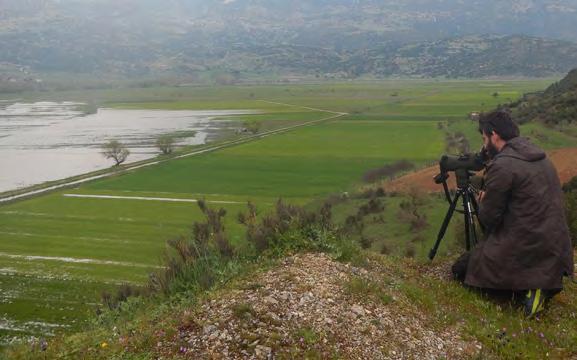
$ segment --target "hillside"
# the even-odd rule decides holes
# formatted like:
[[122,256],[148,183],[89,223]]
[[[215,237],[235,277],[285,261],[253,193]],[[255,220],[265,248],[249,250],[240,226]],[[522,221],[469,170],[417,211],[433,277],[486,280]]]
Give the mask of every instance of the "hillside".
[[208,80],[227,83],[249,78],[270,79],[302,77],[341,78],[405,76],[430,77],[555,76],[575,68],[577,27],[572,17],[577,8],[575,0],[531,2],[526,0],[478,2],[413,0],[400,3],[389,1],[273,1],[245,0],[227,1],[205,0],[139,1],[33,0],[29,1],[1,0],[0,5],[0,81],[2,91],[43,88],[46,81],[72,81],[81,73],[93,81],[117,81],[121,79],[178,79],[181,83]]
[[565,292],[553,300],[546,314],[538,320],[526,321],[518,309],[510,306],[506,299],[486,299],[462,287],[448,279],[449,261],[436,264],[420,264],[409,259],[397,259],[379,255],[370,255],[360,264],[341,263],[324,254],[313,253],[290,256],[251,271],[215,291],[202,296],[196,301],[184,298],[160,305],[131,302],[115,315],[91,331],[50,342],[44,352],[40,345],[14,350],[7,355],[14,359],[71,358],[107,359],[112,358],[157,358],[161,359],[226,358],[236,359],[311,358],[435,359],[440,358],[566,358],[577,355],[574,321],[577,288],[568,282]]
[[508,106],[516,120],[520,123],[537,122],[543,123],[551,127],[555,127],[574,136],[577,135],[575,128],[577,124],[577,68],[568,73],[563,79],[547,88],[543,93],[530,94],[526,95],[520,100]]

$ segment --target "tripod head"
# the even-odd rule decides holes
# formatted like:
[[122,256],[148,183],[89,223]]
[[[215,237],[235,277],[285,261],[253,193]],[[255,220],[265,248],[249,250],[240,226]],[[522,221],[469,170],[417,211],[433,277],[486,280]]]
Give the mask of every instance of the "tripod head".
[[449,177],[449,172],[454,172],[456,179],[456,184],[458,189],[470,189],[475,193],[478,187],[473,186],[471,189],[472,180],[475,175],[475,173],[484,169],[488,160],[488,157],[485,150],[483,149],[477,153],[464,154],[456,156],[452,155],[443,155],[439,162],[440,173],[434,178],[435,183],[443,185],[446,197],[449,203],[452,201],[447,184],[447,180]]
[[[478,212],[478,205],[475,198],[477,188],[471,184],[475,174],[474,171],[481,171],[485,166],[485,158],[480,154],[469,154],[458,156],[450,156],[444,155],[439,163],[440,167],[440,173],[434,179],[435,183],[443,185],[446,198],[450,205],[438,235],[436,242],[429,254],[429,259],[432,261],[436,254],[441,241],[444,236],[450,221],[455,211],[462,213],[464,217],[466,237],[466,249],[469,250],[477,243],[477,236],[475,228],[477,223],[479,224],[481,231],[485,231],[479,221],[475,222]],[[454,172],[456,177],[457,189],[454,197],[452,197],[447,184],[450,170]],[[460,198],[462,201],[462,210],[455,209]]]

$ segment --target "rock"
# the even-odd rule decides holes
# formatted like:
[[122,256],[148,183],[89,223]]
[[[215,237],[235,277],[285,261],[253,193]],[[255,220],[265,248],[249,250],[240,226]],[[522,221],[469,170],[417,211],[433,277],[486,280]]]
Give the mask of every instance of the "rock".
[[273,321],[276,322],[280,321],[280,318],[276,314],[272,312],[269,312],[265,315]]
[[255,356],[259,359],[268,359],[270,356],[272,352],[272,348],[261,345],[257,345],[255,349]]
[[278,303],[278,301],[272,297],[269,296],[264,299],[264,302],[268,304],[277,305]]
[[359,316],[361,316],[365,315],[365,311],[363,307],[355,304],[351,307],[351,311],[355,314]]
[[205,335],[209,335],[216,331],[217,329],[217,327],[213,325],[205,325],[203,328],[203,334]]

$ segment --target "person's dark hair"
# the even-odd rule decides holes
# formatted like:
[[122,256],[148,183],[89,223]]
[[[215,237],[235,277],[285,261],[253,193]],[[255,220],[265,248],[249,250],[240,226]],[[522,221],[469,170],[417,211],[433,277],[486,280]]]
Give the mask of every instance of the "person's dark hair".
[[479,132],[489,136],[493,131],[499,135],[503,140],[507,141],[520,135],[519,127],[513,120],[508,112],[500,110],[482,114],[479,120]]

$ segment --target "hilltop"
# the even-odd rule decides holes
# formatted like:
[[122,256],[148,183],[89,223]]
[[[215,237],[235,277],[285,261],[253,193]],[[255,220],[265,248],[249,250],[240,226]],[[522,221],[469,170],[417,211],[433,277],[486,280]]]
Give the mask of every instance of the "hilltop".
[[131,301],[90,331],[50,341],[44,353],[37,344],[26,351],[15,349],[8,355],[12,358],[87,358],[94,359],[127,358],[183,359],[204,358],[257,359],[310,358],[318,359],[331,357],[388,359],[487,358],[566,358],[577,354],[573,339],[577,289],[574,284],[567,283],[565,292],[555,298],[545,315],[535,320],[525,320],[520,311],[504,299],[488,299],[462,287],[448,278],[450,261],[429,264],[374,254],[366,254],[366,260],[354,264],[335,261],[335,256],[318,253],[306,253],[294,255],[261,265],[197,299],[176,298],[169,302],[159,304]]

